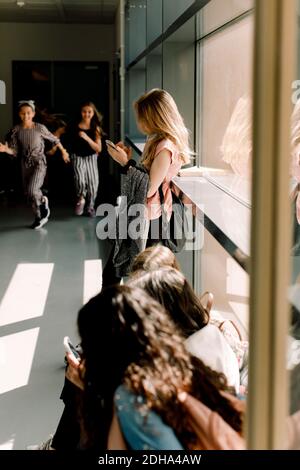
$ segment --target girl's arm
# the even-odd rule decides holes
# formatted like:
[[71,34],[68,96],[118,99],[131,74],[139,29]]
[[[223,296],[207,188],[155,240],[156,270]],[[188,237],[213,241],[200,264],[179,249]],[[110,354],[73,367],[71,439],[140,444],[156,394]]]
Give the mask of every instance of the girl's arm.
[[54,146],[49,150],[46,152],[47,156],[52,156],[56,153],[57,147],[57,145]]
[[0,143],[0,152],[4,152],[14,157],[16,157],[18,153],[19,149],[19,146],[17,136],[17,129],[13,128],[8,134],[9,137],[6,139],[9,141],[9,145],[7,141],[6,140],[5,144]]
[[16,154],[15,150],[13,148],[9,147],[7,143],[4,144],[0,143],[0,153],[7,153],[7,154],[15,156]]
[[69,163],[70,161],[69,154],[65,148],[64,148],[60,142],[56,145],[56,149],[57,148],[61,151],[62,157],[65,163]]
[[149,187],[147,195],[147,198],[151,198],[155,194],[165,178],[168,172],[169,168],[171,164],[171,153],[168,149],[163,149],[154,159],[151,166],[150,171],[149,177],[150,179],[149,183]]
[[65,163],[69,163],[70,161],[69,155],[67,151],[62,145],[59,139],[59,138],[54,135],[43,125],[41,125],[41,135],[44,139],[49,141],[53,143],[56,147],[57,148],[61,151],[62,157],[65,162]]
[[100,131],[98,128],[97,132],[97,136],[95,140],[91,139],[86,133],[87,132],[81,131],[79,132],[79,136],[85,140],[95,152],[100,153],[102,149],[101,139],[100,135]]

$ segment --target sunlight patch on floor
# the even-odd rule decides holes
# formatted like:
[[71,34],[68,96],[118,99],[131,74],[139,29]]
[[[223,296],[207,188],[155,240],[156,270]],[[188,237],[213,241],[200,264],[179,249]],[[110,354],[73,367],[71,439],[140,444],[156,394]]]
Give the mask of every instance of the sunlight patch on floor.
[[28,384],[38,336],[39,328],[34,328],[28,330],[6,336],[0,337],[0,378],[0,394],[10,391]]
[[38,317],[43,315],[54,266],[53,263],[24,263],[18,264],[0,305],[0,326],[6,325]]
[[101,289],[102,269],[102,261],[98,259],[96,260],[84,260],[84,275],[83,298],[83,304],[87,303],[92,297],[99,293]]

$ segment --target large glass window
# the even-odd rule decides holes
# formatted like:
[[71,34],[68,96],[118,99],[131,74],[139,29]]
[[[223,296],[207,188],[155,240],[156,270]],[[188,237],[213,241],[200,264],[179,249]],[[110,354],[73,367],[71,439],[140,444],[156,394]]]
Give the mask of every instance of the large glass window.
[[146,46],[146,37],[145,33],[146,27],[146,14],[147,0],[128,0],[126,6],[126,20],[127,30],[126,39],[129,43],[127,58],[127,63],[131,62],[142,52],[143,52]]
[[126,132],[127,135],[134,140],[141,138],[141,134],[137,127],[133,108],[133,104],[136,99],[145,92],[146,84],[146,61],[144,58],[131,68],[127,74],[127,90],[126,113],[126,125],[127,123]]
[[163,44],[163,87],[174,97],[179,108],[184,118],[186,125],[191,132],[191,142],[193,145],[194,125],[195,81],[195,18],[193,17],[166,40]]
[[194,2],[194,0],[164,0],[163,3],[163,27],[165,31],[188,7],[190,7]]
[[228,22],[239,17],[241,15],[250,10],[254,8],[255,0],[211,0],[200,12],[198,18],[199,22],[198,25],[198,39],[206,35],[220,27],[224,26]]
[[158,36],[162,34],[162,10],[163,0],[147,0],[147,26],[146,30],[147,38],[147,45],[152,43]]
[[146,84],[147,90],[154,88],[162,88],[162,46],[160,45],[149,53],[147,56],[146,61],[147,66],[146,67]]
[[244,339],[248,338],[249,277],[245,269],[250,252],[251,182],[252,152],[252,103],[254,24],[254,13],[248,11],[254,3],[250,0],[241,2],[212,0],[201,11],[198,16],[197,32],[199,40],[197,54],[198,69],[197,96],[197,160],[199,165],[205,167],[202,187],[203,195],[202,200],[204,212],[211,222],[210,229],[205,231],[204,244],[199,262],[200,271],[198,291],[208,290],[214,293],[216,310],[224,316],[235,321]]

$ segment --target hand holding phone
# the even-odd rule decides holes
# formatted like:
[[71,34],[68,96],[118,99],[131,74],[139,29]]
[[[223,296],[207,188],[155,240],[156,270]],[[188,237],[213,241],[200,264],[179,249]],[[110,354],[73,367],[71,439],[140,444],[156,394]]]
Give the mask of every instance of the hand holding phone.
[[73,344],[68,336],[65,336],[63,342],[64,348],[66,353],[69,354],[70,354],[75,357],[76,360],[80,362],[80,360],[81,358],[79,353]]
[[109,140],[105,140],[106,144],[111,147],[117,151],[119,151],[119,150],[113,142]]

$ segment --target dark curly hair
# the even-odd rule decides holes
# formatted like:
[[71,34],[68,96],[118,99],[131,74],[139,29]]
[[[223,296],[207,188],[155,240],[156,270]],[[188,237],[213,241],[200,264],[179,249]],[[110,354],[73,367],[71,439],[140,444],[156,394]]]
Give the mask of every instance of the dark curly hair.
[[87,448],[106,449],[108,433],[112,418],[114,393],[117,387],[123,382],[132,392],[145,396],[147,408],[156,411],[166,423],[171,426],[184,446],[188,448],[194,444],[195,437],[189,428],[185,412],[177,397],[179,392],[183,390],[190,393],[212,409],[216,411],[237,431],[241,430],[241,416],[220,392],[228,390],[225,377],[213,371],[198,359],[193,357],[185,350],[183,338],[162,306],[140,289],[125,285],[107,288],[87,303],[80,311],[78,317],[78,327],[82,342],[83,358],[85,365],[83,402],[81,416],[83,435],[82,445]]

